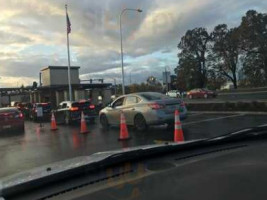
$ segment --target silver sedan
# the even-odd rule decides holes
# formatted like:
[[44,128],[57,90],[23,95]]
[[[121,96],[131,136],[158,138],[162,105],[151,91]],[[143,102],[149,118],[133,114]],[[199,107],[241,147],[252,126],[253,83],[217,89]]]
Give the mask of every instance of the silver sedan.
[[180,119],[182,120],[187,117],[187,110],[184,102],[180,99],[175,99],[159,93],[151,92],[145,92],[141,93],[136,93],[122,96],[118,98],[114,101],[108,106],[100,111],[99,115],[101,124],[104,129],[108,128],[111,125],[120,125],[120,115],[122,110],[125,116],[127,125],[131,125],[135,126],[137,130],[142,131],[146,129],[150,125],[156,125],[167,124],[172,127],[174,123],[174,113],[177,108],[180,112]]

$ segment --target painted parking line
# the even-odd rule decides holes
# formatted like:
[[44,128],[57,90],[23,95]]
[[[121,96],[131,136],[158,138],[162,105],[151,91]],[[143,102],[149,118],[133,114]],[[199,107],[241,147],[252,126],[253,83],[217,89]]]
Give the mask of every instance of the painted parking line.
[[223,117],[220,117],[208,119],[196,121],[184,123],[182,123],[183,126],[195,124],[206,122],[214,121],[219,120],[230,118],[241,117],[239,116],[244,116],[244,114],[240,114],[236,115],[232,115]]

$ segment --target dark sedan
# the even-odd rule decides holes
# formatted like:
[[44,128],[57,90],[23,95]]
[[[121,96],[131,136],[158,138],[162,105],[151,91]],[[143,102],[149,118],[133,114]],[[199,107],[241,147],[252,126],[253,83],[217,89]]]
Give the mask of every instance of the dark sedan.
[[4,132],[8,130],[11,130],[24,131],[24,117],[21,111],[20,112],[17,108],[13,108],[9,107],[10,108],[0,108],[0,132]]
[[57,109],[57,110],[54,111],[55,117],[57,122],[59,123],[68,125],[73,123],[74,122],[80,122],[81,118],[81,113],[83,112],[85,116],[85,120],[94,123],[97,116],[96,108],[94,104],[87,100],[77,102],[69,101],[61,102]]

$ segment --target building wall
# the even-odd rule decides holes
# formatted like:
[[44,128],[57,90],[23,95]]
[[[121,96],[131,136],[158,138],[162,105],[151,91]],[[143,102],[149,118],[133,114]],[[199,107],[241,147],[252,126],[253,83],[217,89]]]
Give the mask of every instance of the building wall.
[[41,71],[41,75],[42,73],[41,77],[42,75],[42,86],[49,86],[50,84],[50,70],[46,69],[48,70]]
[[[68,70],[65,68],[61,69],[47,69],[42,71],[42,80],[43,86],[58,85],[68,85]],[[71,84],[80,84],[79,75],[79,70],[77,69],[71,69]]]
[[58,106],[61,102],[65,100],[64,97],[64,92],[62,91],[56,91],[56,106]]
[[111,103],[111,101],[112,91],[110,89],[106,89],[105,91],[104,89],[103,96],[103,104],[106,105],[110,103]]
[[74,100],[77,101],[85,99],[85,91],[83,90],[75,90],[74,93],[74,98],[75,96]]

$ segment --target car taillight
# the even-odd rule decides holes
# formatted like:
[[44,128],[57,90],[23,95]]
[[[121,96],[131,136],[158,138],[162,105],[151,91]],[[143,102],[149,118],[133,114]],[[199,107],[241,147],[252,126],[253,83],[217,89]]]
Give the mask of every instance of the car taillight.
[[91,109],[95,109],[95,104],[94,106],[93,104],[88,107]]
[[20,113],[19,116],[19,118],[23,118],[24,117],[22,113]]
[[78,111],[80,109],[77,107],[73,107],[69,109],[72,111]]
[[155,110],[161,109],[165,108],[165,105],[156,103],[151,103],[153,104],[148,104],[149,107]]

